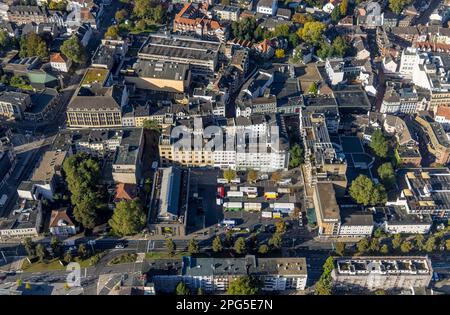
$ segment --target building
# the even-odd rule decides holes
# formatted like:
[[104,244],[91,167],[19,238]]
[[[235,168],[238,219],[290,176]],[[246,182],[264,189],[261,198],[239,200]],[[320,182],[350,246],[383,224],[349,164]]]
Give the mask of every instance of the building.
[[373,257],[362,257],[336,258],[334,261],[335,267],[331,274],[333,280],[333,284],[336,289],[354,293],[359,292],[364,292],[365,290],[374,291],[378,289],[391,290],[397,290],[408,289],[416,287],[427,287],[431,280],[433,274],[430,260],[426,257],[421,256]]
[[217,66],[219,51],[221,44],[218,42],[196,39],[198,38],[183,36],[173,36],[158,34],[151,34],[138,52],[138,57],[145,60],[166,61],[190,65],[192,72],[198,75],[207,74],[211,75],[215,70]]
[[124,129],[123,132],[120,144],[117,148],[113,158],[112,169],[112,177],[116,183],[135,184],[139,183],[141,175],[141,170],[144,148],[143,150],[144,144],[143,128],[134,128],[132,129]]
[[50,233],[55,236],[66,236],[75,235],[77,231],[76,227],[71,218],[69,217],[67,209],[61,209],[57,210],[52,210],[51,215],[49,226]]
[[341,222],[340,214],[340,210],[335,197],[335,193],[334,188],[332,183],[323,182],[319,182],[314,186],[313,197],[314,205],[317,221],[319,228],[319,235],[328,236],[335,236],[339,235]]
[[383,99],[380,110],[381,113],[394,114],[412,114],[417,112],[418,102],[419,102],[418,95],[414,86],[408,86],[400,87],[393,85],[388,85],[385,93]]
[[407,214],[420,215],[431,215],[433,219],[446,218],[450,218],[450,189],[448,184],[450,177],[450,171],[446,168],[422,168],[407,172],[404,175],[405,185],[400,195],[395,202],[390,203],[390,205],[403,206],[406,210]]
[[116,193],[114,198],[114,202],[127,201],[131,201],[137,197],[137,186],[132,184],[117,183],[116,188]]
[[33,202],[22,200],[18,209],[13,210],[7,218],[0,219],[0,240],[6,240],[14,238],[19,239],[29,237],[34,237],[38,236],[42,229],[43,219],[41,201]]
[[399,73],[406,78],[412,79],[412,74],[414,69],[419,62],[420,60],[419,53],[418,49],[411,47],[406,48],[408,49],[403,50],[400,61],[400,64]]
[[164,62],[144,60],[141,60],[133,64],[132,69],[126,69],[125,82],[135,84],[136,88],[149,90],[162,91],[177,93],[184,93],[189,90],[191,82],[191,73],[187,64]]
[[221,21],[238,21],[241,9],[240,8],[236,6],[224,5],[215,5],[212,9],[213,14],[215,18]]
[[393,234],[427,234],[430,230],[433,222],[429,214],[420,215],[410,214],[407,213],[405,207],[393,206],[386,207],[377,207],[373,209],[375,224],[383,229],[386,233]]
[[157,235],[183,236],[187,234],[186,227],[186,214],[189,200],[185,197],[189,195],[189,170],[185,171],[175,167],[163,168],[158,169],[154,176],[154,185],[159,188],[152,191],[149,216],[149,230]]
[[374,226],[374,222],[372,214],[367,212],[357,210],[355,211],[348,210],[343,207],[340,209],[341,221],[339,233],[339,236],[346,237],[367,237],[372,235],[373,230]]
[[441,124],[446,132],[450,130],[450,107],[444,106],[438,106],[435,115],[435,121]]
[[45,7],[34,6],[28,5],[25,6],[21,5],[16,5],[14,6],[10,6],[8,12],[8,18],[9,22],[15,23],[19,25],[27,24],[33,22],[37,24],[49,22],[49,15]]
[[445,165],[450,162],[450,141],[447,136],[444,129],[440,123],[434,121],[430,116],[426,115],[417,115],[415,120],[421,127],[425,137],[427,140],[427,147],[428,153],[432,155],[435,159],[435,163]]
[[56,89],[48,88],[44,89],[31,95],[31,105],[27,108],[23,114],[24,120],[37,122],[42,121],[47,118],[52,117],[56,109],[59,104],[59,99],[60,99],[58,91]]
[[278,1],[276,0],[259,0],[256,9],[257,13],[259,13],[267,15],[275,16],[277,12],[278,6]]
[[68,72],[70,68],[72,63],[71,60],[64,56],[60,53],[52,53],[50,56],[50,64],[52,68],[54,71],[63,72]]
[[13,119],[19,120],[23,119],[23,113],[27,107],[29,107],[31,103],[31,99],[29,95],[24,93],[18,92],[0,92],[0,115],[8,119]]

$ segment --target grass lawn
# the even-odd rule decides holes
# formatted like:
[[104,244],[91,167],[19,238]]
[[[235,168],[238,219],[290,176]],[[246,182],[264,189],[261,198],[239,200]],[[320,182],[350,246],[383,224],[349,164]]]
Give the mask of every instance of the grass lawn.
[[30,264],[25,258],[21,269],[25,272],[42,272],[54,270],[64,270],[65,266],[61,265],[61,264],[58,259],[54,259],[46,262],[35,262]]
[[189,256],[189,253],[187,252],[175,252],[172,256],[170,253],[164,252],[149,252],[145,254],[145,259],[149,260],[154,259],[180,259],[184,256]]
[[133,263],[136,261],[137,255],[138,254],[132,253],[126,253],[128,254],[123,254],[119,256],[114,258],[110,261],[109,260],[108,265],[112,265],[128,263]]

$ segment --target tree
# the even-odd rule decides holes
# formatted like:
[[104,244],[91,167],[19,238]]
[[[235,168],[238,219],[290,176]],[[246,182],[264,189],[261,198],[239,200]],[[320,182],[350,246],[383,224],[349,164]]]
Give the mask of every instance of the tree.
[[297,47],[297,46],[299,43],[299,38],[297,34],[295,33],[290,33],[288,37],[288,41],[289,41],[291,47]]
[[62,44],[60,49],[63,54],[74,62],[80,64],[84,63],[86,60],[86,52],[84,47],[81,43],[79,39],[76,35],[73,35]]
[[402,253],[409,253],[412,248],[412,246],[411,242],[407,241],[405,241],[401,244],[400,249]]
[[335,246],[336,246],[335,249],[336,254],[340,256],[344,256],[345,250],[345,243],[341,242],[337,242]]
[[61,244],[56,237],[52,237],[50,242],[50,246],[52,249],[54,257],[59,257],[61,255],[61,251],[62,249]]
[[389,248],[387,244],[383,244],[380,249],[380,253],[384,255],[388,254],[389,252]]
[[23,77],[16,75],[15,75],[11,77],[9,84],[14,87],[20,88],[24,88],[28,83]]
[[374,293],[376,295],[386,295],[386,294],[385,290],[381,289],[377,289]]
[[176,295],[190,295],[190,290],[187,285],[183,282],[179,282],[176,288]]
[[68,263],[72,262],[73,258],[71,251],[66,251],[66,253],[64,255],[64,261],[66,264],[70,264]]
[[225,6],[231,5],[231,0],[221,0],[221,4]]
[[357,244],[357,249],[359,254],[361,255],[365,253],[368,249],[369,244],[367,239],[366,238],[362,238]]
[[318,87],[316,82],[312,82],[308,89],[307,93],[309,94],[313,94],[314,95],[318,93]]
[[401,245],[402,241],[402,239],[400,235],[401,234],[395,234],[392,240],[392,246],[394,249],[398,249]]
[[289,27],[287,24],[280,24],[276,26],[275,27],[274,34],[273,32],[274,37],[288,37],[290,32]]
[[302,47],[299,44],[293,51],[293,52],[291,60],[293,63],[297,63],[301,61],[302,61],[303,57]]
[[110,25],[104,35],[105,38],[112,39],[118,39],[119,37],[119,29],[117,25],[112,25],[111,27]]
[[264,244],[263,244],[259,246],[258,253],[260,254],[264,254],[268,253],[269,249],[268,245]]
[[387,155],[388,149],[388,145],[386,140],[381,130],[377,129],[378,130],[375,130],[371,138],[370,147],[379,158],[385,158]]
[[173,240],[169,238],[170,239],[167,239],[165,244],[167,249],[168,250],[170,254],[174,254],[175,250],[176,250],[176,246]]
[[275,53],[275,57],[279,59],[281,59],[285,57],[285,54],[284,49],[276,49]]
[[317,51],[317,56],[323,60],[324,60],[332,55],[333,51],[333,50],[330,44],[329,45],[326,41],[322,41],[320,44],[320,48]]
[[43,262],[47,256],[47,253],[43,244],[40,243],[36,245],[36,255],[41,263],[42,262]]
[[435,237],[431,236],[427,239],[427,240],[424,247],[424,250],[429,253],[435,251],[436,249],[436,241]]
[[400,14],[404,8],[405,7],[411,3],[411,0],[389,0],[389,8],[396,14]]
[[341,36],[337,36],[333,41],[331,48],[332,48],[332,54],[333,56],[342,57],[340,58],[344,57],[349,47],[348,46],[345,40]]
[[237,254],[245,254],[247,250],[245,239],[243,237],[239,237],[235,242],[234,247],[234,249]]
[[89,252],[85,244],[80,244],[78,248],[77,252],[80,257],[84,259],[85,258],[89,255]]
[[331,295],[332,293],[332,279],[331,274],[334,268],[334,266],[333,257],[329,256],[331,257],[328,257],[323,266],[323,272],[316,285],[315,292],[316,295]]
[[188,250],[189,254],[197,254],[199,251],[199,244],[193,239],[191,239],[188,245]]
[[26,237],[24,241],[24,246],[26,251],[29,258],[36,256],[36,245],[32,240],[30,237]]
[[233,243],[233,239],[234,239],[233,235],[231,231],[228,231],[225,235],[225,239],[226,245],[227,247],[231,247]]
[[118,23],[122,23],[128,16],[128,11],[124,9],[122,9],[118,11],[115,14],[115,19],[116,19]]
[[423,245],[424,237],[422,234],[417,234],[414,239],[415,247],[416,245],[417,250],[421,250],[423,248],[424,244]]
[[161,127],[158,123],[157,121],[150,119],[145,119],[143,123],[143,128],[145,129],[152,130],[160,132],[161,131]]
[[7,32],[3,30],[0,30],[0,49],[7,50],[11,44],[11,40]]
[[309,14],[295,13],[292,17],[291,19],[292,21],[293,22],[301,24],[304,24],[308,22],[313,22],[314,20],[314,18]]
[[247,173],[247,181],[251,183],[255,183],[258,178],[258,172],[254,170],[249,170]]
[[20,278],[16,280],[16,284],[18,288],[22,286],[23,284],[23,282]]
[[340,3],[339,8],[341,16],[346,16],[347,14],[348,4],[348,0],[344,0]]
[[281,181],[282,177],[281,173],[277,171],[275,173],[274,171],[271,175],[271,179],[272,181],[277,182]]
[[228,288],[227,293],[229,295],[253,295],[257,294],[258,290],[253,280],[253,279],[248,276],[241,276],[231,281]]
[[234,179],[236,178],[236,173],[235,171],[231,169],[228,169],[223,171],[223,175],[224,179],[225,179],[229,182]]
[[276,229],[276,232],[274,233],[280,234],[281,234],[281,235],[285,233],[287,228],[286,223],[283,221],[279,221],[278,222],[277,221],[275,225]]
[[317,45],[320,41],[322,39],[322,35],[326,28],[325,24],[322,23],[317,21],[312,21],[314,22],[306,22],[303,27],[304,28],[300,28],[297,32],[297,35],[306,42],[313,45]]
[[378,167],[377,172],[382,182],[386,187],[391,188],[395,185],[396,180],[394,170],[391,163],[389,162],[385,162],[387,163],[384,163]]
[[197,294],[198,295],[204,295],[204,290],[200,287],[199,289],[198,287]]
[[331,13],[331,20],[333,24],[335,24],[339,21],[341,16],[340,11],[340,10],[339,6],[336,6]]
[[130,201],[121,201],[117,204],[112,217],[108,222],[111,227],[115,235],[121,236],[125,236],[134,235],[142,231],[146,223],[146,215],[140,202],[138,198]]
[[303,151],[299,144],[294,144],[290,150],[290,156],[289,167],[291,168],[295,168],[299,166],[303,161]]
[[27,290],[31,290],[32,288],[31,284],[28,282],[26,282],[25,285],[25,289]]
[[387,197],[386,192],[383,186],[379,184],[375,185],[371,179],[364,175],[359,175],[356,179],[352,181],[349,192],[351,197],[358,203],[365,206],[372,205],[372,206],[385,203],[387,201]]
[[445,243],[446,250],[449,251],[450,251],[450,239],[447,239]]
[[48,5],[49,9],[51,10],[66,11],[67,7],[67,2],[65,1],[51,1]]
[[282,235],[278,233],[275,233],[269,240],[269,245],[275,248],[276,249],[280,249],[282,245]]
[[220,236],[217,235],[214,239],[212,243],[212,248],[215,253],[221,252],[223,249],[222,241],[221,240]]
[[257,31],[257,27],[258,27],[256,20],[254,17],[248,17],[241,19],[238,21],[233,21],[231,24],[231,32],[235,38],[238,38],[243,40],[247,40],[251,41],[256,39],[256,35],[261,35],[262,31],[262,29],[261,29]]
[[26,35],[21,37],[20,42],[20,52],[19,54],[21,58],[28,57],[37,56],[43,59],[47,59],[49,54],[47,44],[44,39],[35,33],[31,32]]
[[377,228],[374,233],[374,237],[379,238],[381,238],[383,235],[383,230],[381,228]]

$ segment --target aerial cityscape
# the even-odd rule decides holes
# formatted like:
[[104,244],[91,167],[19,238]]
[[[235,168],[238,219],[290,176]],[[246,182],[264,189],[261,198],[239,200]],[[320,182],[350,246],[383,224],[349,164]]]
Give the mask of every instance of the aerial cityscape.
[[[218,295],[223,296],[330,295],[450,295],[450,0],[5,0],[0,0],[0,295]],[[263,300],[257,305],[250,300],[240,308],[272,309],[271,301]],[[217,305],[201,304],[205,312]],[[183,303],[176,308],[195,307]]]

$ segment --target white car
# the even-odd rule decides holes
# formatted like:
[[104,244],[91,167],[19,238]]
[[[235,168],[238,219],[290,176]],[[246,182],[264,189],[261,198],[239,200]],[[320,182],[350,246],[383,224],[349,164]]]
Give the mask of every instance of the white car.
[[115,248],[116,249],[121,249],[125,248],[125,245],[121,243],[120,243],[116,245]]

